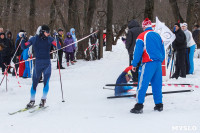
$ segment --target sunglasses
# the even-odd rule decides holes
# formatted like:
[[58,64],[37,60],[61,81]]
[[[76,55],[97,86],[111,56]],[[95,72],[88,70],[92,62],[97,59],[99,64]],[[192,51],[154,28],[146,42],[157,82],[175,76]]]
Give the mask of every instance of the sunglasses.
[[49,33],[51,32],[47,30],[43,30],[45,31],[44,32]]

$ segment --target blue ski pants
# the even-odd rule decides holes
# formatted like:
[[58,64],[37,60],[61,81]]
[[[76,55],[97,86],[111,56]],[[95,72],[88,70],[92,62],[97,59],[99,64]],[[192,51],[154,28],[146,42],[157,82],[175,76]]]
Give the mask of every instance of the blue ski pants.
[[30,63],[31,62],[27,61],[25,63],[25,69],[23,75],[23,77],[27,78],[25,77],[31,78],[31,72],[29,71],[31,71],[30,67]]
[[[123,95],[123,93],[125,93],[134,88],[131,86],[116,86],[115,89],[115,96]],[[123,83],[122,82],[122,84],[123,84]]]
[[32,81],[33,83],[32,82],[31,93],[31,100],[35,100],[36,90],[38,84],[42,73],[43,73],[44,78],[44,82],[43,95],[41,99],[46,99],[47,97],[47,96],[49,89],[49,82],[51,74],[51,63],[49,59],[46,59],[42,60],[44,59],[37,60],[37,58],[35,62],[35,66],[34,68]]
[[194,70],[194,55],[195,49],[195,45],[194,45],[190,47],[189,60],[189,74],[193,74]]
[[151,62],[143,63],[141,67],[140,66],[139,75],[139,80],[137,88],[137,92],[136,99],[137,103],[143,104],[145,100],[146,91],[147,91],[149,84],[150,83],[151,83],[153,95],[155,105],[156,104],[162,103],[162,71],[161,62],[159,61],[153,61]]

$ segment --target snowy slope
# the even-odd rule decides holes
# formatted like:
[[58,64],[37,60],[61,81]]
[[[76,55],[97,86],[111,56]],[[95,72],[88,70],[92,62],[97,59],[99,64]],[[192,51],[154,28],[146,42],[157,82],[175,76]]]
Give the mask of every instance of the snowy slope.
[[[104,58],[96,61],[89,61],[80,60],[73,66],[68,67],[64,70],[61,70],[62,74],[62,82],[63,86],[65,103],[62,103],[58,70],[56,68],[56,62],[52,61],[52,73],[50,83],[50,89],[47,101],[48,108],[46,110],[36,113],[23,112],[12,116],[8,115],[8,112],[12,112],[22,108],[29,102],[29,93],[32,81],[29,79],[24,79],[20,78],[19,80],[22,87],[19,89],[16,78],[9,75],[8,92],[5,92],[5,80],[0,88],[0,133],[80,133],[162,133],[174,133],[185,132],[200,133],[200,88],[192,88],[196,91],[190,93],[172,94],[163,95],[164,107],[164,112],[154,112],[153,109],[154,105],[152,96],[147,96],[144,106],[144,113],[139,115],[129,113],[130,109],[135,105],[135,98],[107,99],[105,98],[114,94],[112,90],[103,90],[102,87],[108,83],[115,83],[115,81],[119,75],[128,65],[128,55],[123,43],[119,40],[118,44],[113,47],[113,52],[104,52]],[[172,83],[192,83],[200,86],[200,59],[195,59],[195,75],[188,75],[186,79],[170,80],[167,82]],[[42,93],[43,84],[39,84],[37,88],[36,103],[39,103]],[[174,90],[189,89],[191,88],[171,87],[163,87],[163,91]],[[151,93],[151,87],[147,90]],[[2,75],[0,75],[0,79],[2,79]]]

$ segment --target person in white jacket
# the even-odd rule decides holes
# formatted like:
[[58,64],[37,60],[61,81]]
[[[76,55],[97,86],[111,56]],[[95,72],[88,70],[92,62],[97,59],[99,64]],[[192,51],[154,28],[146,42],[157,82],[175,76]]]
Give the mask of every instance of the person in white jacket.
[[182,22],[181,27],[184,32],[186,36],[187,45],[186,60],[186,65],[187,63],[186,68],[186,74],[193,74],[194,70],[194,62],[193,57],[194,59],[194,54],[196,46],[196,45],[191,32],[187,29],[187,23],[183,23]]

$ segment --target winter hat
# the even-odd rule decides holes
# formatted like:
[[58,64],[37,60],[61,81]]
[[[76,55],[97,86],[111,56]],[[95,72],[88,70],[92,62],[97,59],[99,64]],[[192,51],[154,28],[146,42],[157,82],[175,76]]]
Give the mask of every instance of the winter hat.
[[6,33],[2,32],[1,31],[0,36],[3,35],[5,36],[5,34]]
[[41,28],[42,31],[49,33],[50,32],[50,28],[46,25],[42,25]]
[[178,25],[176,26],[180,27],[180,23],[176,23],[173,25]]
[[149,18],[147,18],[142,22],[142,26],[143,28],[146,27],[151,27],[152,25],[151,19],[150,21]]
[[20,32],[26,32],[24,30],[20,30]]
[[187,27],[187,23],[183,23],[182,22],[181,27],[183,26]]
[[59,31],[63,31],[63,29],[59,28],[58,31],[59,33]]

